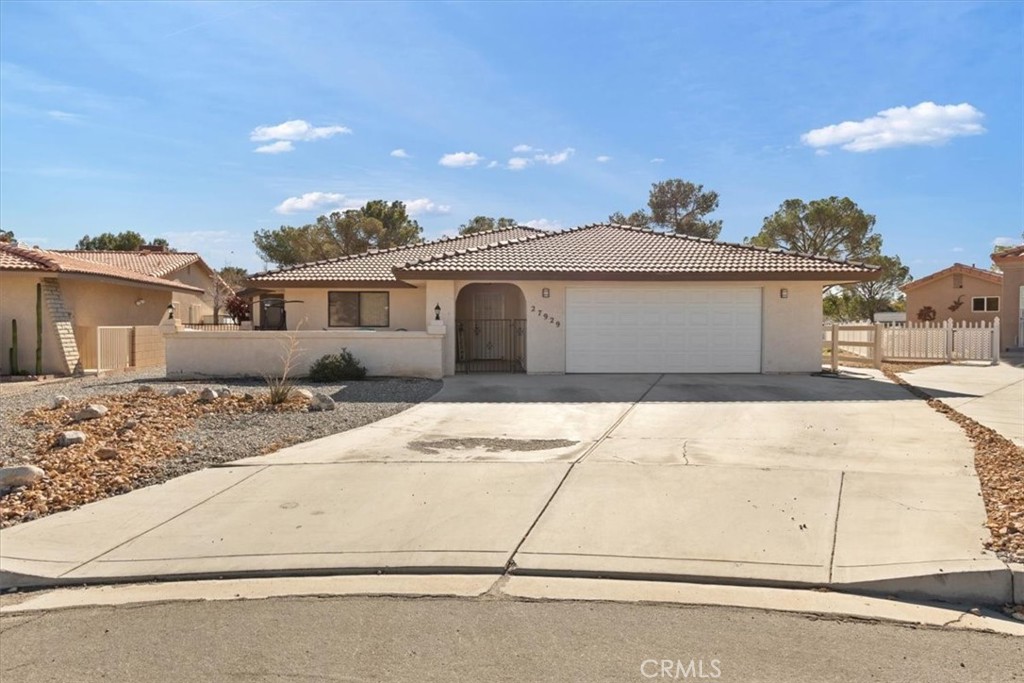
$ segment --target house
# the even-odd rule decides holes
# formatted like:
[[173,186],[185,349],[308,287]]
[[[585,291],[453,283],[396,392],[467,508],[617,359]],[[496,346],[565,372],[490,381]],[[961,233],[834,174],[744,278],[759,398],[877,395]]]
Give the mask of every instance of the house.
[[907,319],[913,322],[943,321],[952,319],[954,323],[992,323],[996,317],[1002,316],[1002,274],[958,263],[905,285],[901,288],[906,297]]
[[[518,227],[343,257],[255,274],[249,285],[261,290],[256,327],[285,328],[302,350],[299,373],[321,354],[348,348],[376,375],[444,376],[466,371],[524,371],[532,374],[698,372],[766,373],[819,371],[821,364],[822,288],[878,277],[874,266],[608,224],[596,224],[552,233]],[[178,333],[168,337],[168,375],[261,374],[280,364],[282,332]],[[270,321],[266,310],[277,308]]]
[[175,317],[186,323],[198,324],[214,322],[215,311],[219,316],[228,298],[233,294],[231,289],[209,265],[197,253],[171,251],[164,247],[145,246],[135,251],[116,251],[58,250],[57,253],[105,266],[109,266],[183,284],[203,291],[198,294],[191,291],[179,290],[174,292],[172,301],[175,308]]
[[1001,344],[1004,349],[1019,349],[1024,347],[1024,244],[991,254],[992,263],[1001,270],[1002,281],[1001,306]]
[[163,338],[157,328],[175,296],[202,296],[203,290],[198,287],[80,258],[66,253],[0,242],[0,373],[11,374],[11,350],[14,346],[12,321],[17,321],[17,364],[20,371],[34,372],[37,341],[37,304],[41,310],[42,342],[42,373],[47,374],[67,374],[86,369],[101,369],[102,345],[120,354],[118,362],[138,366],[163,364]]

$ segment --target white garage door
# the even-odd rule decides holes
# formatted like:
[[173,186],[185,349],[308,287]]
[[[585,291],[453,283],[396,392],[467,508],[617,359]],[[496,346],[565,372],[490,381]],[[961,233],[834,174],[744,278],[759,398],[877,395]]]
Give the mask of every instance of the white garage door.
[[762,293],[760,288],[719,288],[681,287],[647,288],[602,287],[598,288],[567,288],[566,293],[566,371],[572,373],[698,373],[758,373],[761,368],[761,325]]

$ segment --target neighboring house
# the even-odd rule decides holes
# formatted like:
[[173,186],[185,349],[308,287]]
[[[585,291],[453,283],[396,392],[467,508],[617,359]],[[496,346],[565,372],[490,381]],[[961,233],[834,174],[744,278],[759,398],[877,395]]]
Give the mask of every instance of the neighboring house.
[[991,254],[992,262],[1002,271],[1001,328],[1001,340],[1003,349],[1024,348],[1024,244]]
[[126,351],[134,365],[162,364],[163,340],[157,329],[175,295],[202,296],[203,290],[197,287],[79,258],[66,253],[0,243],[0,373],[10,373],[9,349],[13,347],[12,320],[16,320],[18,333],[17,356],[20,371],[34,372],[37,337],[37,284],[41,285],[42,323],[42,371],[46,374],[65,374],[97,367],[100,328],[115,327],[132,328],[132,335],[121,335],[118,339],[129,338],[130,346]]
[[1001,274],[972,266],[956,263],[950,267],[904,285],[902,289],[906,297],[907,319],[912,322],[932,321],[940,322],[952,319],[954,323],[975,322],[992,323],[996,317],[1003,318],[1003,279]]
[[[602,223],[551,233],[518,227],[327,260],[257,274],[250,278],[250,287],[260,289],[263,306],[257,306],[257,327],[297,329],[311,358],[322,348],[347,346],[366,356],[373,374],[401,374],[397,356],[389,363],[384,350],[404,339],[403,356],[438,353],[435,375],[451,375],[458,371],[525,371],[529,373],[806,372],[821,370],[822,288],[877,278],[877,267]],[[259,344],[260,331],[221,335],[237,357],[244,343]],[[226,354],[208,367],[183,367],[181,372],[210,373],[232,361]],[[255,358],[276,358],[275,343],[246,357],[250,365],[261,363]],[[182,343],[199,344],[198,337],[179,333]],[[182,349],[183,360],[198,353]]]
[[169,251],[165,248],[144,247],[136,251],[113,251],[59,250],[57,253],[162,279],[177,282],[203,291],[199,294],[183,291],[176,291],[173,299],[176,317],[186,323],[214,323],[214,314],[223,315],[226,302],[234,292],[220,277],[197,253]]

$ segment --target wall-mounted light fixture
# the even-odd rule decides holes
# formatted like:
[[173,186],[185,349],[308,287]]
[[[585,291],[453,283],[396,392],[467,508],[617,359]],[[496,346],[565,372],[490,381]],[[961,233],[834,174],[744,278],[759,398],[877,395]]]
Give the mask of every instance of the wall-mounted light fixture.
[[546,287],[542,289],[542,298],[549,298],[550,296],[550,289]]
[[786,288],[781,288],[780,291],[780,298],[785,299],[787,299],[789,295],[788,289]]
[[174,318],[174,307],[173,303],[172,303],[167,306],[168,318],[168,319],[173,320]]
[[146,303],[145,299],[141,298],[140,298],[135,301],[135,305],[137,306],[141,306],[145,304]]
[[440,321],[440,316],[441,308],[439,304],[440,303],[437,303],[434,308],[435,317],[435,321]]

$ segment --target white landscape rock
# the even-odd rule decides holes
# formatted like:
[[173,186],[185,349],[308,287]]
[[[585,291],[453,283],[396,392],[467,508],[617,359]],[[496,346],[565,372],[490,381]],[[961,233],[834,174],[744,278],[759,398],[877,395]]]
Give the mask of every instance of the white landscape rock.
[[210,387],[207,387],[201,390],[199,397],[199,400],[203,402],[211,402],[217,398],[218,398],[218,392]]
[[74,417],[74,421],[82,421],[100,418],[107,414],[108,410],[106,406],[99,404],[90,404],[76,413]]
[[295,394],[307,400],[313,400],[314,394],[310,390],[306,389],[299,388],[294,391]]
[[183,386],[175,386],[167,391],[166,394],[168,396],[176,396],[185,395],[189,393],[188,388]]
[[58,438],[58,445],[64,447],[72,445],[85,443],[87,436],[84,432],[72,430],[68,431],[62,432]]
[[227,387],[223,387],[217,390],[217,395],[221,398],[230,397],[232,394],[231,390]]
[[336,407],[335,401],[328,395],[321,393],[316,393],[311,400],[309,408],[310,411],[333,411]]
[[9,489],[24,486],[29,486],[46,477],[45,473],[41,468],[31,465],[22,465],[0,468],[0,489]]
[[53,398],[52,407],[53,409],[57,409],[65,406],[69,404],[70,400],[68,396],[62,395],[58,395]]

